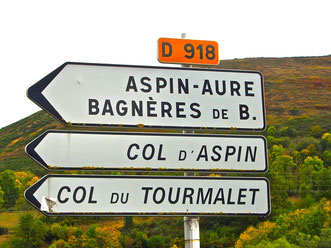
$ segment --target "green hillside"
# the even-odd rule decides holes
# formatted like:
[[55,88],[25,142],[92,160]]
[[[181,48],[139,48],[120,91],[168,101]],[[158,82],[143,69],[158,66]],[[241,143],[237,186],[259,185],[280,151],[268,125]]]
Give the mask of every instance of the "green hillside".
[[[221,61],[219,67],[225,69],[259,70],[264,76],[267,119],[268,128],[264,133],[268,142],[269,171],[264,175],[270,180],[271,190],[272,213],[268,218],[246,217],[204,217],[200,218],[201,247],[331,247],[331,99],[331,56],[317,57],[273,58],[252,58]],[[24,149],[29,142],[48,129],[81,129],[83,128],[64,127],[43,110],[8,126],[0,129],[0,211],[0,247],[133,247],[168,247],[175,248],[184,247],[182,217],[94,217],[43,217],[22,198],[24,190],[48,172],[36,163],[25,154]],[[224,174],[212,174],[211,176],[224,176]],[[143,127],[135,131],[147,131]],[[112,130],[106,127],[101,130]]]

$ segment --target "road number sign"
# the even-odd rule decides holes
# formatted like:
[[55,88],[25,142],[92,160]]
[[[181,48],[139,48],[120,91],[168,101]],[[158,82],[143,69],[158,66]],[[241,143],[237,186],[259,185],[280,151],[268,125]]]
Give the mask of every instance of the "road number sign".
[[47,175],[25,191],[25,198],[35,207],[46,215],[144,215],[242,215],[253,215],[266,216],[270,214],[270,204],[269,181],[265,178],[242,178],[236,177],[232,178],[220,177],[166,177],[110,176],[72,175]]
[[69,63],[64,64],[28,89],[28,97],[59,120],[62,124],[77,126],[97,126],[101,125],[117,127],[137,127],[195,129],[216,129],[261,130],[265,129],[265,114],[263,84],[263,79],[261,73],[252,71],[241,71],[183,68],[134,66],[75,63]]
[[158,41],[158,58],[159,62],[164,63],[169,63],[192,64],[210,64],[215,65],[219,64],[219,58],[218,43],[214,41],[191,40],[187,39],[160,38]]
[[27,145],[26,152],[36,161],[47,169],[56,170],[123,170],[184,171],[217,172],[221,171],[228,172],[266,172],[268,168],[266,141],[263,136],[225,135],[179,134],[102,132],[66,131],[49,130]]

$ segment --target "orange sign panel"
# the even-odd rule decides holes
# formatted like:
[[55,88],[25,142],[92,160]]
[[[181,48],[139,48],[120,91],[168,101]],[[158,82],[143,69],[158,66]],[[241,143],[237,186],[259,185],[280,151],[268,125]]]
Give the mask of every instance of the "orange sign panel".
[[194,40],[184,39],[162,38],[158,38],[158,58],[159,62],[164,63],[169,63],[192,64],[200,64],[215,65],[219,64],[218,47],[218,43],[215,41],[210,41]]

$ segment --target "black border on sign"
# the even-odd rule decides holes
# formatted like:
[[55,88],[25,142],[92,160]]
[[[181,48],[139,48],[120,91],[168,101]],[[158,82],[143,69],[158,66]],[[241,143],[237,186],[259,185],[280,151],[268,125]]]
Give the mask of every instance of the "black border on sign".
[[[43,177],[37,182],[26,190],[24,194],[25,199],[38,210],[47,216],[111,216],[177,216],[229,216],[233,217],[238,216],[261,216],[266,217],[270,215],[271,211],[270,184],[269,179],[262,177],[194,177],[152,176],[133,176],[125,175],[121,176],[109,175],[67,175],[51,174]],[[41,204],[33,195],[46,180],[51,177],[74,178],[119,178],[142,179],[165,180],[169,179],[192,180],[238,180],[259,181],[264,180],[267,184],[267,193],[268,211],[264,213],[257,213],[253,214],[247,213],[226,213],[203,213],[199,212],[187,213],[176,213],[172,212],[156,213],[138,213],[134,212],[130,213],[124,213],[120,212],[114,213],[89,213],[91,212],[77,213],[72,212],[70,213],[51,213],[44,211],[40,210]]]
[[[103,124],[101,125],[97,123],[69,123],[63,119],[61,115],[43,95],[42,92],[53,80],[63,69],[66,65],[76,65],[99,66],[114,67],[137,68],[151,69],[172,70],[179,70],[210,71],[246,73],[256,73],[260,75],[261,81],[261,89],[263,117],[263,127],[259,128],[237,128],[234,130],[244,131],[264,131],[266,128],[266,115],[265,110],[264,87],[264,82],[263,78],[262,73],[258,71],[238,70],[234,70],[195,68],[171,67],[148,66],[134,65],[103,64],[94,63],[66,62],[42,79],[35,84],[30,87],[27,91],[27,97],[58,120],[61,124],[70,126],[87,127],[98,127],[102,126],[107,127],[119,127],[119,124]],[[199,127],[185,126],[164,126],[160,125],[150,126],[148,125],[143,128],[152,129],[163,129],[165,128],[170,129],[174,129],[211,130],[233,130],[232,128]],[[121,125],[121,127],[136,128],[140,128],[136,125],[129,125]]]
[[[140,171],[147,172],[145,171],[162,172],[200,172],[204,173],[208,172],[213,173],[232,172],[241,173],[266,173],[269,167],[268,162],[267,146],[267,142],[265,137],[260,135],[229,135],[207,134],[200,134],[166,133],[152,133],[130,132],[117,132],[95,131],[80,131],[72,130],[68,131],[64,130],[47,130],[42,134],[28,144],[25,149],[26,153],[34,160],[39,164],[46,169],[51,171],[64,170],[75,170],[82,171],[80,170],[97,171]],[[153,136],[165,136],[188,137],[194,137],[199,138],[199,137],[222,138],[247,138],[262,139],[264,144],[265,162],[265,168],[262,170],[222,170],[224,169],[217,170],[213,170],[203,169],[199,170],[187,169],[184,170],[180,169],[166,169],[138,168],[130,168],[126,169],[122,168],[102,168],[74,167],[64,167],[56,166],[56,168],[50,167],[39,155],[35,150],[38,145],[49,133],[56,133],[79,134],[87,134],[104,135],[120,135]]]

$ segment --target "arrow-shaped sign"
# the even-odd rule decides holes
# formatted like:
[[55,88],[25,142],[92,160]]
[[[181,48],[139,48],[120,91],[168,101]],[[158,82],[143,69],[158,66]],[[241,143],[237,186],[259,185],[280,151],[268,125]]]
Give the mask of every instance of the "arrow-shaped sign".
[[33,206],[47,215],[167,215],[253,215],[266,216],[270,214],[270,202],[269,183],[266,178],[250,178],[202,177],[173,177],[119,176],[63,175],[48,175],[26,190],[25,197]]
[[164,127],[185,129],[192,128],[254,130],[262,130],[266,128],[265,115],[263,81],[262,74],[258,72],[248,71],[161,67],[75,63],[67,62],[28,89],[27,94],[29,98],[52,115],[62,123],[66,125],[83,126],[97,126],[102,125],[106,126],[145,127],[160,128]]
[[210,171],[241,172],[266,172],[268,168],[266,141],[263,136],[226,135],[182,134],[152,133],[129,133],[111,132],[65,131],[51,130],[46,132],[27,145],[26,150],[27,154],[40,164],[47,169],[74,170],[145,170],[194,171],[206,172]]

